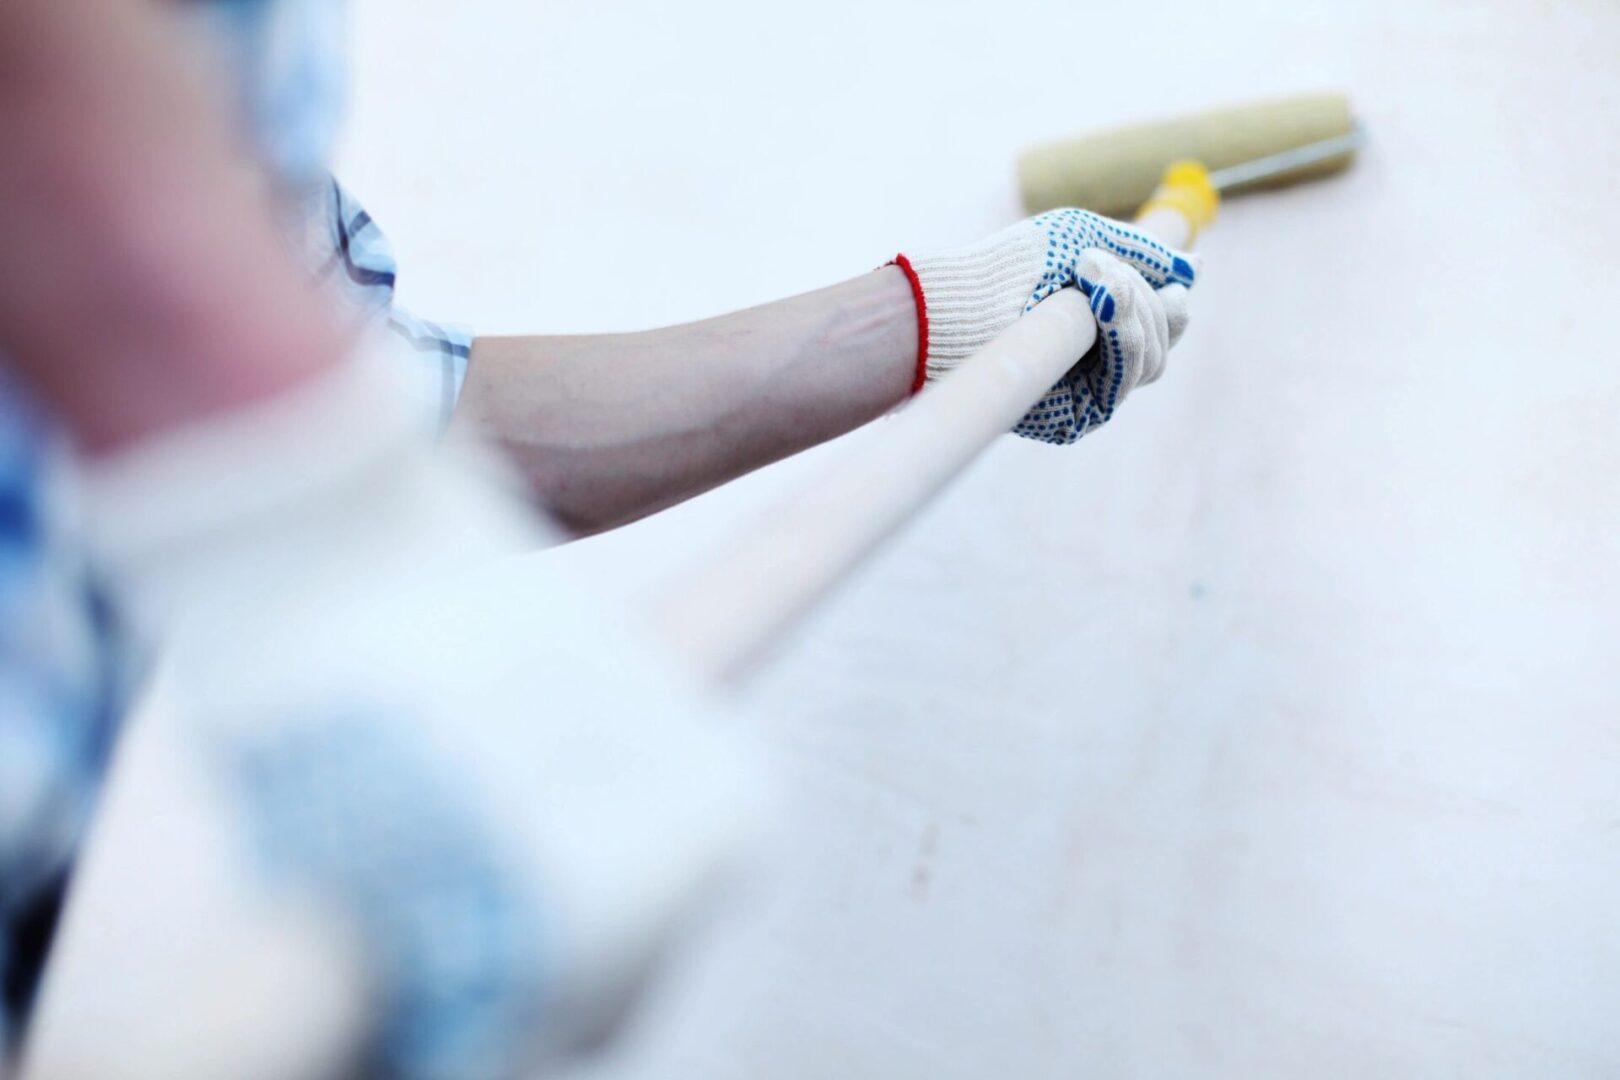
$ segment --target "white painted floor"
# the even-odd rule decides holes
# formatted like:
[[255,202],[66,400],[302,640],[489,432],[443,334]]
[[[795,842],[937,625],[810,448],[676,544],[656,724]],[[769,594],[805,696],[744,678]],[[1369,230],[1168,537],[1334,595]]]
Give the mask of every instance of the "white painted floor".
[[[359,5],[358,100],[343,173],[397,242],[404,300],[423,314],[497,332],[618,330],[706,316],[855,275],[894,254],[974,239],[1017,216],[1011,161],[1031,141],[1149,116],[1319,86],[1348,88],[1373,142],[1344,179],[1232,203],[1208,238],[1192,328],[1164,381],[1135,398],[1116,426],[1067,453],[1006,439],[808,627],[751,690],[749,708],[787,779],[788,807],[772,879],[656,997],[624,1070],[655,1077],[814,1077],[1620,1076],[1620,358],[1612,338],[1620,278],[1620,8],[1609,2],[1061,5],[823,0],[815,4],[366,0]],[[552,554],[631,596],[857,444],[859,436],[616,535]]]

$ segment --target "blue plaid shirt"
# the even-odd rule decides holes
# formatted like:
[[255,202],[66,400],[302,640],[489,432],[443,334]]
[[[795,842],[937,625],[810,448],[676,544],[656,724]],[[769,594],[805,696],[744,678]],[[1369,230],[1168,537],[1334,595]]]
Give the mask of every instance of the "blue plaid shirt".
[[[76,852],[95,804],[124,703],[118,696],[120,653],[114,622],[99,599],[59,475],[64,459],[64,434],[9,377],[0,356],[0,1063],[26,1017]],[[426,425],[441,428],[448,420],[466,371],[471,334],[412,317],[393,306],[397,267],[389,243],[365,210],[323,172],[340,113],[343,5],[335,0],[216,0],[183,9],[208,29],[238,89],[244,130],[296,209],[294,242],[316,278],[343,298],[360,318],[386,327],[416,372]]]

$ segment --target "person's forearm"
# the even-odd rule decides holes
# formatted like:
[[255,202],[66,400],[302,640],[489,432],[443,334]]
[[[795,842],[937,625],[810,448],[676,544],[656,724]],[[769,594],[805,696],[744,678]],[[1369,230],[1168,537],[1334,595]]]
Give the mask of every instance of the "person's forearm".
[[93,5],[52,0],[6,0],[0,7],[0,176],[0,354],[90,450],[108,450],[284,389],[340,361],[346,345],[332,316],[304,285],[274,230],[269,192],[251,165],[238,155],[224,115],[184,71],[185,59],[167,38],[164,6],[145,0],[115,0]]
[[826,289],[703,322],[639,333],[601,336],[480,338],[475,343],[454,426],[476,429],[505,448],[550,514],[580,534],[621,525],[859,426],[902,402],[913,383],[918,346],[916,309],[908,281],[898,268],[890,267]]

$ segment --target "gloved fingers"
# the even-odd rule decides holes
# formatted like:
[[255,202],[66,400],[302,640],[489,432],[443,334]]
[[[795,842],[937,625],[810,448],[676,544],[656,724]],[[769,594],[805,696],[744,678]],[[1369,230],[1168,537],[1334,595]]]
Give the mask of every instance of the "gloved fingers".
[[1153,288],[1158,289],[1174,284],[1193,286],[1202,260],[1193,254],[1169,247],[1140,229],[1113,219],[1094,215],[1099,236],[1107,250],[1131,266],[1146,279]]
[[1165,345],[1161,346],[1154,323],[1157,299],[1146,280],[1126,262],[1106,252],[1088,248],[1076,261],[1077,286],[1090,298],[1092,311],[1098,322],[1098,338],[1101,363],[1084,372],[1104,416],[1108,415],[1155,368],[1162,367]]
[[1168,345],[1173,348],[1180,340],[1186,328],[1189,318],[1189,291],[1182,285],[1171,285],[1159,290],[1158,295],[1161,301],[1168,321]]
[[[1144,371],[1139,385],[1147,385],[1156,381],[1162,374],[1167,364],[1170,347],[1170,334],[1167,307],[1162,298],[1165,289],[1150,293],[1149,301],[1143,308],[1145,321],[1148,325],[1148,339],[1151,345],[1144,360]],[[1168,285],[1167,289],[1180,289],[1184,292],[1184,287]]]
[[1141,375],[1134,388],[1152,383],[1161,375],[1166,365],[1169,350],[1168,319],[1158,293],[1144,283],[1134,307],[1141,323],[1142,339]]

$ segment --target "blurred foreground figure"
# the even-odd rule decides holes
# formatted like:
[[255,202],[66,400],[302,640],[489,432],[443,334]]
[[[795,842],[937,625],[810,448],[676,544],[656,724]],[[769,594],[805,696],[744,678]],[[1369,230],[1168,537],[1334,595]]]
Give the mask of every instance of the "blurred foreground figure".
[[[325,3],[184,5],[8,0],[0,16],[0,350],[8,373],[0,408],[0,963],[5,975],[0,1041],[30,1076],[513,1076],[600,1038],[736,847],[752,799],[738,758],[700,722],[694,695],[566,583],[526,572],[522,590],[502,560],[554,537],[469,448],[433,445],[447,390],[465,368],[466,339],[391,311],[392,262],[368,218],[320,172],[334,117],[335,5]],[[128,691],[139,677],[152,699],[101,791]],[[206,64],[223,55],[240,92],[228,101]]]

